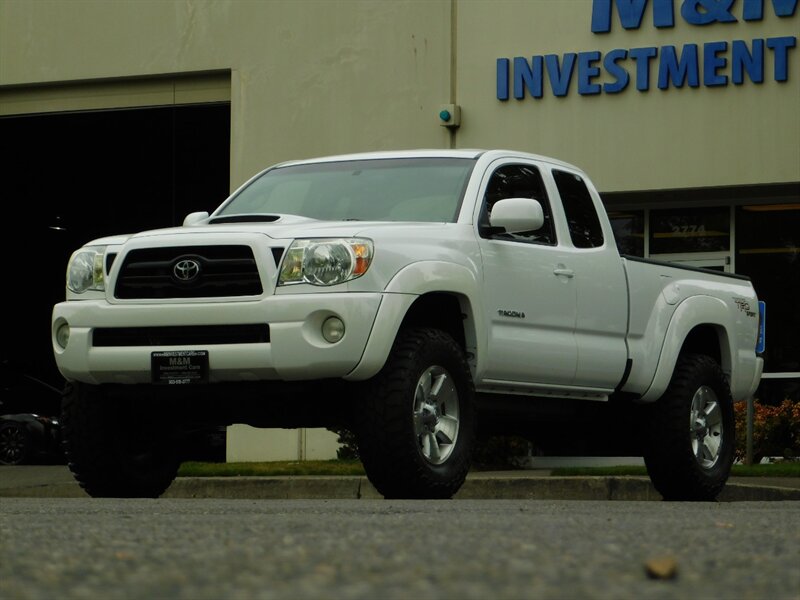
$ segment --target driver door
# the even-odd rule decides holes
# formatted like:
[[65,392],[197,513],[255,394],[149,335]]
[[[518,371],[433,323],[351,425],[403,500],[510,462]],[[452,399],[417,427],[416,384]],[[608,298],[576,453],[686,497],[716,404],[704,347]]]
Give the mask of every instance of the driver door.
[[[483,189],[483,203],[478,216],[478,240],[483,263],[486,320],[488,327],[488,354],[483,383],[569,385],[574,381],[577,363],[577,348],[574,335],[577,303],[576,289],[567,267],[569,256],[559,245],[554,217],[539,168],[533,163],[498,163],[490,170]],[[513,234],[493,232],[487,228],[493,203],[505,198],[533,198],[541,203],[545,219],[543,227],[538,230]]]

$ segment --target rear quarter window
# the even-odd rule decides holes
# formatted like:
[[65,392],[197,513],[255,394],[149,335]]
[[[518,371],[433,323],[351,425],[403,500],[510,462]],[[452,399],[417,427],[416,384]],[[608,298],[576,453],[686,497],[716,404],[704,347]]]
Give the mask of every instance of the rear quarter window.
[[568,224],[570,236],[574,246],[578,248],[590,248],[602,246],[604,242],[602,228],[595,207],[588,189],[581,175],[553,169],[553,176],[561,198]]

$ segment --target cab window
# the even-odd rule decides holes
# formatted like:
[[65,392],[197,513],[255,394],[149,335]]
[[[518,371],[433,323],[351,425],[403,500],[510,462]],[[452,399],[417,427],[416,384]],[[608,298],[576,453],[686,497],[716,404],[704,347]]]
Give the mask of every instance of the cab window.
[[576,248],[590,248],[602,246],[604,241],[601,225],[589,191],[584,181],[579,175],[558,170],[553,170],[553,176],[560,195],[567,220],[571,239],[573,244]]
[[[540,244],[555,245],[556,239],[550,206],[543,182],[538,169],[530,165],[505,165],[498,168],[492,175],[487,186],[479,219],[479,227],[482,237]],[[493,206],[499,200],[508,198],[531,198],[540,202],[544,215],[544,225],[537,230],[513,233],[498,233],[489,229],[489,218]]]

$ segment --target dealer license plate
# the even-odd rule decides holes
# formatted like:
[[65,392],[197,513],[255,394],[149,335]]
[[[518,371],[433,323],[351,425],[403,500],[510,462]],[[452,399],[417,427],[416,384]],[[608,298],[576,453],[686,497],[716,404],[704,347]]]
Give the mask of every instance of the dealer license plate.
[[208,379],[209,352],[205,350],[192,350],[190,351],[164,351],[151,353],[151,362],[152,382],[156,384],[175,385],[206,383]]

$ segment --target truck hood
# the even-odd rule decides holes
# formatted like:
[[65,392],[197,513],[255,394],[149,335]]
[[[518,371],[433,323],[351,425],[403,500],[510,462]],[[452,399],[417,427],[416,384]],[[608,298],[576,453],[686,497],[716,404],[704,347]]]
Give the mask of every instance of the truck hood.
[[121,245],[132,239],[141,239],[151,237],[194,235],[206,233],[226,233],[261,234],[274,239],[285,239],[327,237],[349,237],[379,235],[382,230],[394,229],[400,226],[406,228],[410,226],[426,229],[441,228],[445,223],[353,221],[321,221],[293,215],[281,215],[277,220],[270,222],[227,223],[219,224],[202,224],[186,227],[176,227],[145,231],[140,233],[99,238],[88,243],[87,246],[102,245]]

